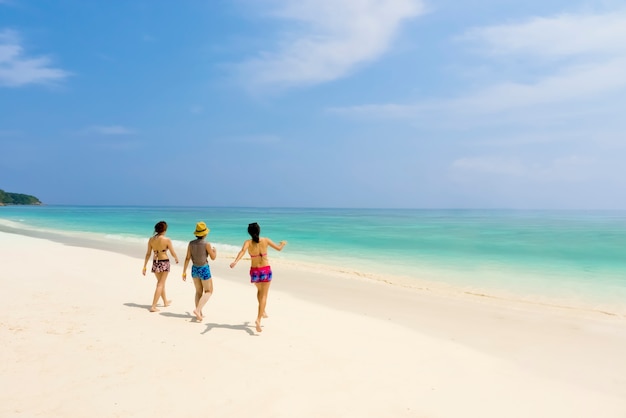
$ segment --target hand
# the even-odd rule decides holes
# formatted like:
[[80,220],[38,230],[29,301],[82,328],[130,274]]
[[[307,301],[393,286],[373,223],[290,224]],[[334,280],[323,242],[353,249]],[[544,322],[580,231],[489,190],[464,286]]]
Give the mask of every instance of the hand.
[[180,263],[179,262],[178,258],[175,258],[175,259],[176,264]]
[[230,268],[234,268],[237,263],[238,262],[234,262],[230,264]]
[[146,273],[146,267],[144,267],[142,271],[142,273],[145,277]]
[[186,273],[182,273],[182,280],[185,281],[186,281]]

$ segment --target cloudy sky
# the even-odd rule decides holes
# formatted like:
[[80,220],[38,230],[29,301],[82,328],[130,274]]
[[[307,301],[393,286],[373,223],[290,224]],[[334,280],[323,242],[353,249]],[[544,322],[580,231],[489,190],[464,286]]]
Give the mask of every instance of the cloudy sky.
[[48,204],[318,207],[509,208],[626,208],[626,1],[401,0],[63,0],[48,2],[32,0],[0,0],[0,190],[33,194]]

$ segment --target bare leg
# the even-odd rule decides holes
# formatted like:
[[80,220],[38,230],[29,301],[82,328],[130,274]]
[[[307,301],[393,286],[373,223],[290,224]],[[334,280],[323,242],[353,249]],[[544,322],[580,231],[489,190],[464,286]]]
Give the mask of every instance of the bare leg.
[[165,301],[165,294],[164,290],[165,286],[165,282],[167,277],[167,272],[162,272],[160,273],[155,273],[157,281],[156,287],[151,308],[150,307],[150,312],[157,312],[159,311],[156,306],[160,298],[163,298]]
[[163,274],[162,281],[163,279],[163,287],[161,295],[162,300],[163,304],[165,307],[170,306],[171,302],[171,300],[168,300],[166,296],[165,286],[165,282],[169,273],[170,272],[165,272],[161,273]]
[[202,280],[203,292],[204,292],[202,296],[199,301],[194,313],[198,321],[203,320],[202,309],[208,301],[212,295],[213,291],[213,287],[212,278],[207,280]]
[[266,316],[265,311],[270,284],[272,282],[260,282],[255,284],[257,288],[258,312],[257,318],[255,322],[257,332],[262,332],[261,323],[261,319]]
[[[195,308],[198,308],[198,305],[201,298],[204,293],[202,282],[203,281],[198,278],[193,278],[193,281],[195,289],[195,294],[194,296],[195,302],[194,304]],[[203,312],[199,311],[201,317],[202,317],[202,313]]]

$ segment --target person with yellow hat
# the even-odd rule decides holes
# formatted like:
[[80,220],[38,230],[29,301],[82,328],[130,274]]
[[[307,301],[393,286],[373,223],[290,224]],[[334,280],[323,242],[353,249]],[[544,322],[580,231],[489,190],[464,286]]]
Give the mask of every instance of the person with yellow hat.
[[208,242],[204,240],[210,231],[205,222],[198,222],[194,233],[197,238],[189,242],[183,270],[182,277],[183,281],[186,281],[186,272],[190,259],[192,263],[191,273],[196,291],[195,296],[195,308],[193,312],[197,320],[201,321],[203,317],[202,309],[210,298],[213,292],[213,283],[210,268],[208,262],[208,257],[215,261],[216,255],[216,249]]

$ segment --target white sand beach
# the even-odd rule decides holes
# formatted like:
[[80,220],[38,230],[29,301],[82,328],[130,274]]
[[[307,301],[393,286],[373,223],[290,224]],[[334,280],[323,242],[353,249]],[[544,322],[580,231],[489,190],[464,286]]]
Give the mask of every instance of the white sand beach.
[[598,417],[626,417],[626,317],[589,310],[578,310],[450,292],[406,288],[333,273],[314,272],[270,259],[274,272],[262,333],[254,331],[256,308],[255,287],[250,284],[245,259],[233,271],[227,266],[233,259],[220,257],[212,263],[215,293],[205,308],[202,324],[193,318],[193,283],[181,281],[182,264],[174,265],[167,282],[167,293],[173,304],[155,313],[148,312],[155,285],[154,275],[142,276],[143,251],[132,257],[113,252],[65,245],[48,240],[0,232],[2,269],[0,275],[0,417],[178,417],[201,416],[224,417]]

